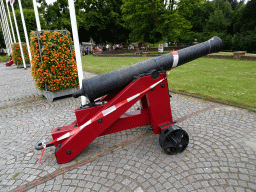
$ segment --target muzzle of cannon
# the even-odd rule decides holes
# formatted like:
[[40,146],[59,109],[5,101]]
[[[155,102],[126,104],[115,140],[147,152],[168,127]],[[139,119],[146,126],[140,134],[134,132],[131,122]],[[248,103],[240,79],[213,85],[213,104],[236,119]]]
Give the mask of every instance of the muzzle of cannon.
[[[58,163],[65,163],[70,161],[74,158],[97,137],[145,125],[151,125],[155,134],[159,134],[159,143],[165,153],[171,155],[183,152],[187,147],[189,143],[189,136],[187,132],[175,124],[172,117],[167,79],[169,72],[166,71],[208,54],[220,51],[222,47],[222,40],[218,37],[213,37],[207,41],[193,46],[163,55],[159,57],[150,59],[107,73],[83,80],[82,88],[77,92],[73,93],[73,97],[86,96],[90,101],[88,104],[75,108],[76,119],[71,125],[54,128],[52,134],[52,141],[37,143],[35,149],[43,151],[38,164],[41,164],[41,159],[46,147],[56,146],[55,155]],[[140,107],[133,111],[127,111],[139,101]]]

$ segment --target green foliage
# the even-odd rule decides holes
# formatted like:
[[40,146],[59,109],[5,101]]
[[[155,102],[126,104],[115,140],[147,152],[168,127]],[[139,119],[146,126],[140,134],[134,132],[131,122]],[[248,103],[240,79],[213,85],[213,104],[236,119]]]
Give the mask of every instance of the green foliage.
[[239,3],[236,8],[234,12],[234,16],[233,21],[234,19],[233,27],[234,33],[236,33],[240,32],[241,25],[242,23],[241,19],[244,12],[244,10],[246,6],[247,5],[242,4],[244,3]]
[[208,20],[211,14],[214,13],[215,7],[215,2],[211,1],[207,1],[202,4],[203,5],[196,7],[193,11],[193,15],[191,19],[190,17],[190,21],[193,27],[192,26],[192,31],[196,33],[197,32],[202,32],[207,23]]
[[180,0],[177,5],[177,9],[179,14],[180,15],[187,19],[191,19],[194,15],[194,10],[196,10],[196,8],[202,6],[204,2],[204,0]]
[[86,31],[88,35],[87,38],[92,37],[99,42],[107,42],[105,41],[116,43],[125,42],[128,36],[129,31],[122,26],[121,13],[122,0],[88,0],[83,3],[84,11],[80,11],[80,18],[82,18],[83,22],[82,26]]
[[230,3],[230,2],[222,0],[216,0],[216,8],[222,10],[223,13],[225,17],[226,18],[230,21],[232,20],[233,14],[232,7]]
[[254,30],[254,29],[256,25],[256,16],[255,12],[256,8],[256,1],[254,0],[250,0],[252,1],[247,1],[249,2],[245,5],[247,6],[242,6],[237,10],[239,15],[237,19],[238,19],[238,21],[236,25],[236,30],[240,32],[246,31],[249,30]]
[[232,49],[233,50],[247,50],[249,52],[255,52],[256,50],[256,26],[254,30],[243,31],[245,32],[235,34],[233,38]]
[[231,24],[230,23],[226,17],[224,15],[222,10],[218,9],[216,9],[213,14],[211,14],[205,28],[205,31],[210,32],[225,32],[227,31],[227,27]]
[[176,11],[172,11],[165,8],[165,6],[161,0],[156,0],[152,1],[144,0],[140,1],[136,0],[125,0],[121,8],[122,12],[122,18],[124,22],[123,26],[131,30],[130,37],[132,40],[139,41],[155,42],[156,41],[174,41],[179,39],[186,40],[190,33],[191,25],[189,21],[188,21],[181,15]]
[[68,0],[58,0],[51,4],[47,7],[47,11],[45,13],[44,17],[46,21],[47,26],[49,26],[49,29],[54,30],[65,30],[63,29],[71,30],[71,25],[69,12],[68,5]]
[[[121,12],[120,8],[122,4],[122,0],[76,0],[75,3],[76,15],[77,23],[79,34],[84,34],[79,36],[81,42],[89,41],[91,37],[98,42],[107,42],[105,41],[114,42],[125,42],[130,31],[125,29],[122,25],[121,16]],[[49,27],[49,29],[55,29],[53,30],[62,29],[66,29],[71,30],[70,18],[68,4],[68,0],[58,0],[52,4],[48,6],[46,12],[44,13],[47,24]]]
[[[80,42],[90,41],[91,36],[96,43],[121,43],[126,44],[128,39],[133,41],[153,43],[174,42],[172,41],[187,42],[194,42],[194,38],[201,42],[207,40],[213,35],[218,35],[224,40],[224,50],[229,49],[255,51],[254,40],[254,32],[256,24],[256,16],[255,12],[256,0],[251,0],[244,4],[244,1],[230,0],[216,0],[212,1],[204,0],[116,0],[75,0],[75,6],[78,30]],[[40,18],[41,28],[45,30],[49,29],[54,30],[62,30],[66,29],[71,30],[71,26],[68,3],[68,0],[57,0],[52,4],[47,5],[46,0],[37,0]],[[32,0],[21,0],[28,33],[36,30],[36,25]],[[24,43],[25,39],[18,5],[17,1],[14,6],[21,39]],[[5,46],[1,29],[0,30],[0,42],[1,48]]]
[[162,35],[162,36],[166,38],[167,39],[163,39],[168,42],[172,41],[173,42],[177,40],[184,42],[186,42],[188,41],[191,34],[191,30],[190,30],[192,27],[190,22],[176,12],[175,11],[172,15],[171,12],[169,10],[165,10],[167,13],[160,16],[161,21],[161,25],[159,25],[158,30]]
[[159,16],[163,16],[161,15],[164,14],[164,6],[165,5],[161,4],[160,0],[153,1],[143,0],[124,0],[121,8],[122,12],[122,18],[124,22],[124,27],[131,30],[130,37],[132,40],[139,41],[148,41],[148,42],[161,40],[161,33],[159,33],[157,29],[160,24],[159,21]]
[[10,57],[7,55],[5,56],[0,56],[0,62],[4,62],[8,61]]
[[[22,5],[22,8],[25,9],[33,9],[33,0],[20,0]],[[19,5],[18,0],[16,0],[14,4],[13,5],[15,10],[18,9],[19,9]]]
[[[29,35],[31,31],[33,31],[37,30],[37,28],[34,11],[33,9],[23,9],[23,13],[27,30],[27,34]],[[19,31],[20,36],[21,40],[21,42],[25,42],[25,38],[23,26],[20,14],[20,10],[18,8],[16,11],[15,9],[15,14]],[[11,17],[15,33],[16,42],[18,42],[18,40],[15,26],[14,21],[13,14],[14,13],[10,12]],[[43,16],[38,17],[40,18],[41,27],[44,28],[45,28],[45,23],[42,17]],[[8,20],[9,22],[9,19]]]
[[193,17],[189,19],[192,25],[193,25],[192,30],[194,32],[190,37],[190,41],[194,41],[195,38],[200,42],[204,41],[215,35],[220,37],[224,43],[223,50],[245,50],[251,52],[256,51],[255,44],[255,37],[256,15],[255,13],[256,1],[249,1],[245,6],[242,0],[239,4],[236,0],[225,1],[221,0],[215,0],[217,1],[208,2],[208,1],[204,3],[200,6],[195,9]]

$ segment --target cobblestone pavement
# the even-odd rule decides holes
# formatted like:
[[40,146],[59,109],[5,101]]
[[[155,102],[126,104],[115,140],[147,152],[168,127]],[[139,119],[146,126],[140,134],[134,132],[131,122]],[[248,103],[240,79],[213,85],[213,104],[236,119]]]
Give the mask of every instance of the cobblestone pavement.
[[189,134],[190,140],[188,148],[181,154],[170,156],[165,154],[158,143],[158,135],[155,135],[145,126],[100,137],[95,140],[72,161],[66,164],[58,164],[54,155],[54,147],[47,148],[42,160],[43,165],[39,166],[40,151],[34,150],[34,145],[39,141],[51,139],[52,128],[70,124],[75,120],[74,108],[80,105],[80,99],[74,99],[70,97],[56,100],[52,103],[48,103],[45,99],[41,99],[41,94],[35,87],[30,70],[18,69],[14,66],[6,67],[0,62],[0,77],[1,81],[0,88],[0,147],[0,191],[97,191],[132,191],[136,192],[165,191],[256,191],[256,114],[243,109],[214,103],[177,94],[173,94],[171,101],[173,116],[179,126],[183,127]]

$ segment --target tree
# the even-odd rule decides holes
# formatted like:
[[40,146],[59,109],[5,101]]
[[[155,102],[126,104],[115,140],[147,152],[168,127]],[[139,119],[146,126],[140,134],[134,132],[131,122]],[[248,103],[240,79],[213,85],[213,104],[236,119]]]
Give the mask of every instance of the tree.
[[[33,0],[21,0],[22,8],[25,9],[33,9]],[[13,3],[14,9],[15,10],[19,9],[19,4],[17,0],[16,0],[14,4]]]
[[69,10],[68,5],[68,0],[57,0],[52,4],[48,5],[47,9],[45,12],[44,17],[46,21],[46,25],[47,25],[49,29],[54,30],[61,30],[68,29],[69,31],[71,30],[71,26]]
[[227,32],[227,27],[230,26],[230,22],[229,21],[224,15],[223,11],[219,9],[216,9],[213,14],[211,14],[205,28],[205,31],[210,32]]
[[193,26],[191,30],[194,32],[199,33],[203,32],[203,31],[210,16],[210,15],[214,13],[215,7],[215,2],[211,1],[206,1],[201,5],[197,7],[193,10],[193,15],[189,20]]
[[[37,28],[34,11],[33,9],[23,9],[23,13],[26,26],[27,30],[27,34],[29,35],[31,31],[36,31],[37,29]],[[25,38],[23,26],[21,18],[20,10],[15,10],[15,13],[18,27],[20,35],[21,41],[24,42],[25,42]],[[40,17],[39,15],[40,21],[42,28],[45,28],[45,23],[41,15]],[[14,20],[13,15],[14,14],[10,13],[13,25],[14,25]],[[13,26],[14,28],[15,37],[17,38],[17,35],[15,26]],[[15,40],[18,41],[18,39]]]
[[236,33],[240,32],[242,22],[241,18],[242,20],[242,16],[244,12],[244,10],[246,6],[245,4],[241,3],[239,3],[236,8],[234,12],[234,21],[233,28],[233,32]]
[[159,0],[150,0],[152,1],[144,0],[125,0],[121,8],[122,12],[122,18],[124,22],[124,27],[131,30],[130,37],[133,40],[140,41],[153,42],[162,40],[165,41],[172,41],[180,39],[184,39],[188,32],[191,27],[190,22],[180,15],[177,11],[166,9],[166,5],[163,1]]
[[192,18],[190,17],[193,17],[194,10],[203,5],[204,1],[205,0],[180,0],[177,5],[177,9],[179,14],[180,15],[187,19],[188,20]]
[[80,29],[84,30],[85,33],[88,34],[85,38],[89,39],[89,37],[93,37],[97,42],[123,42],[127,40],[130,31],[126,29],[122,26],[121,13],[122,0],[85,0],[83,6],[83,10],[80,9],[79,17],[82,21],[82,25]]
[[256,51],[256,13],[255,15],[256,0],[250,0],[252,1],[248,1],[246,5],[244,5],[241,3],[238,5],[235,11],[235,17],[236,21],[234,24],[234,31],[235,33],[233,38],[233,42],[232,49],[237,50],[246,50],[250,52],[255,51]]
[[171,12],[169,10],[165,10],[167,12],[159,17],[160,23],[157,29],[158,32],[162,34],[163,40],[169,42],[180,41],[185,42],[189,41],[190,37],[192,33],[190,29],[192,28],[191,23],[187,20],[181,16],[176,12],[175,11],[172,15]]
[[[121,12],[120,8],[122,4],[122,0],[76,0],[75,3],[76,14],[77,24],[79,35],[80,41],[89,41],[90,37],[92,37],[94,41],[99,42],[121,42],[126,40],[130,31],[125,29],[124,28],[121,23]],[[68,0],[58,0],[52,4],[48,6],[45,12],[45,17],[47,24],[49,28],[54,30],[65,29],[71,30],[70,15],[69,16]]]
[[250,0],[252,1],[248,1],[242,13],[240,20],[241,31],[254,30],[254,29],[256,25],[256,16],[255,12],[256,8],[256,0]]
[[[228,0],[228,3],[229,1],[231,5],[233,10],[235,10],[238,4],[239,4],[237,0]],[[241,0],[243,1],[239,1],[243,3],[244,0]]]
[[163,14],[164,10],[164,4],[163,4],[158,0],[154,1],[142,0],[126,0],[128,1],[124,1],[124,3],[121,8],[122,12],[122,18],[124,22],[124,27],[131,30],[130,37],[130,39],[137,41],[158,41],[161,39],[161,35],[157,30],[157,28],[159,24],[159,16]]

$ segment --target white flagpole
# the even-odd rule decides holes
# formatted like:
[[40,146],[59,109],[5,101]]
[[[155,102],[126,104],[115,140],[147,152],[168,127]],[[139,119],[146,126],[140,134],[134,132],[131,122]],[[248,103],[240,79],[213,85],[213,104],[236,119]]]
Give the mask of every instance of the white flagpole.
[[1,0],[1,4],[3,12],[2,12],[4,20],[5,26],[6,24],[7,33],[9,41],[10,51],[10,56],[12,52],[12,47],[11,47],[13,43],[12,38],[10,31],[9,26],[6,15],[5,8],[3,1],[4,0]]
[[[77,28],[76,15],[75,13],[74,0],[68,0],[69,4],[70,15],[72,30],[73,37],[75,49],[76,61],[78,73],[79,83],[80,89],[82,88],[82,84],[83,74],[81,58],[80,49],[78,33]],[[86,98],[87,97],[83,96],[81,98],[82,105],[85,105],[86,103]]]
[[[5,31],[3,27],[3,19],[1,16],[1,26],[4,39],[7,51],[8,51],[8,46],[5,34]],[[0,11],[1,13],[1,9]],[[8,52],[8,54],[9,54],[9,53]]]
[[14,34],[13,26],[11,18],[9,9],[8,4],[8,0],[6,0],[6,4],[8,12],[8,14],[10,22],[12,32],[14,43],[16,43],[15,32]]
[[36,1],[37,0],[33,0],[33,3],[35,15],[37,27],[37,31],[41,31],[40,20],[39,19],[37,6]]
[[3,1],[4,0],[1,0],[1,5],[3,10],[2,14],[3,12],[3,15],[4,21],[7,27],[8,34],[11,44],[13,43],[12,38],[10,31],[9,25],[6,14],[5,7]]
[[3,14],[3,8],[1,4],[0,8],[0,12],[2,21],[2,30],[5,37],[6,43],[5,41],[6,45],[6,48],[9,56],[11,55],[10,44],[10,40],[8,36],[7,25],[6,27],[5,20]]
[[31,55],[29,42],[28,38],[27,31],[24,18],[22,7],[20,0],[18,0],[20,10],[23,26],[24,32],[27,46],[29,57],[31,65],[32,67],[31,59]]
[[19,31],[18,28],[15,14],[13,6],[13,4],[11,4],[13,14],[14,18],[14,21],[15,25],[18,38],[20,49],[23,63],[24,67],[24,69],[26,69],[26,65],[24,57],[22,45],[20,39]]

